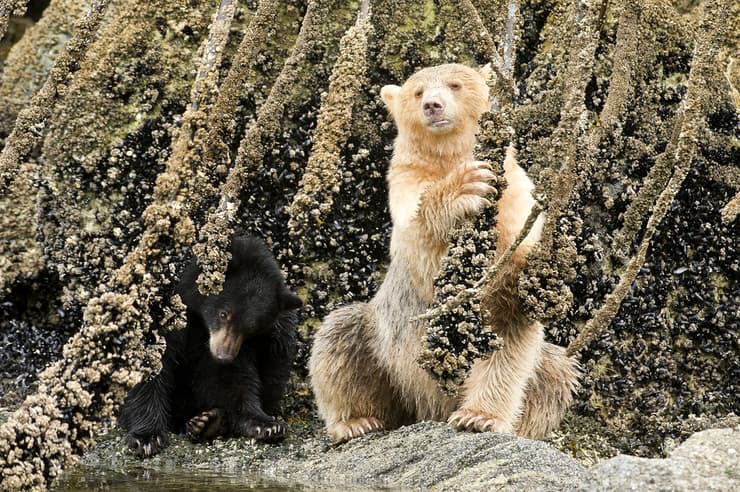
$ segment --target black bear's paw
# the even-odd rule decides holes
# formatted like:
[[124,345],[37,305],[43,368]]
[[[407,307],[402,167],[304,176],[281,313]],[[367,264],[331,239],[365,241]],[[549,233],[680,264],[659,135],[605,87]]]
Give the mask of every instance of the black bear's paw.
[[152,457],[168,446],[169,440],[166,432],[161,431],[153,434],[141,434],[130,432],[125,436],[125,444],[138,456],[144,458]]
[[186,433],[189,439],[193,442],[200,442],[209,440],[221,434],[223,417],[223,411],[217,408],[205,411],[191,418],[186,425]]
[[276,442],[283,439],[285,437],[287,430],[286,424],[280,420],[274,418],[268,421],[260,420],[246,420],[242,425],[242,433],[245,437],[249,437],[256,440],[267,442]]

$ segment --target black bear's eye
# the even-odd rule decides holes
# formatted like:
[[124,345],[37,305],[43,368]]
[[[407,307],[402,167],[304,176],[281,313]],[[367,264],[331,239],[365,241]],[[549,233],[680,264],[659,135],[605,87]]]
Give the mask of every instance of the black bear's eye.
[[222,320],[226,320],[228,316],[226,311],[219,311],[219,318]]

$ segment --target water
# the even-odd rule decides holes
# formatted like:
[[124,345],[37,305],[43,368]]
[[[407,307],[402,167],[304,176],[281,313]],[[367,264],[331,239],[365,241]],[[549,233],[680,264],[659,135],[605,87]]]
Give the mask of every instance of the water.
[[247,474],[229,473],[220,473],[209,470],[174,468],[170,470],[153,470],[148,468],[128,469],[121,471],[93,467],[81,465],[63,476],[61,483],[53,489],[58,492],[123,491],[167,492],[174,491],[203,492],[223,492],[253,490],[264,492],[289,492],[306,490],[304,486],[296,483],[275,481]]

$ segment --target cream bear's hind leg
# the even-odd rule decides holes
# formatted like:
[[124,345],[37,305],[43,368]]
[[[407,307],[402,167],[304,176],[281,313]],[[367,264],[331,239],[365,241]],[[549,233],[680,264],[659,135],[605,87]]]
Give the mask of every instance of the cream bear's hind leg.
[[[543,329],[539,323],[532,323],[520,312],[517,291],[519,274],[526,264],[526,257],[540,236],[544,219],[543,215],[538,218],[533,228],[517,249],[508,264],[504,265],[497,280],[482,292],[482,306],[485,311],[485,320],[503,340],[503,347],[493,353],[489,359],[476,361],[463,389],[463,400],[459,409],[448,419],[454,427],[480,431],[491,430],[511,433],[515,428],[523,407],[525,391],[529,380],[534,374],[540,360],[543,343]],[[531,192],[534,186],[523,169],[517,165],[513,147],[508,148],[504,165],[507,186],[498,202],[497,229],[499,236],[497,250],[500,255],[512,243],[522,228],[534,204]]]
[[397,425],[399,409],[391,386],[386,371],[376,358],[373,348],[374,339],[373,333],[376,329],[376,318],[371,306],[365,303],[347,306],[331,313],[322,324],[315,335],[309,366],[309,372],[320,416],[325,420],[328,435],[336,442],[342,442],[372,432],[383,430],[388,425]]
[[520,331],[517,336],[504,337],[504,346],[492,354],[490,358],[476,361],[463,387],[463,398],[459,409],[450,416],[448,422],[456,428],[479,431],[513,432],[522,410],[528,381],[536,369],[543,342],[543,330],[540,324],[533,324]]
[[559,426],[566,412],[573,400],[573,394],[579,384],[578,380],[581,374],[578,362],[575,358],[567,356],[564,348],[548,343],[544,343],[542,355],[534,376],[530,379],[526,392],[522,414],[519,421],[515,427],[516,434],[523,437],[533,439],[543,439]]

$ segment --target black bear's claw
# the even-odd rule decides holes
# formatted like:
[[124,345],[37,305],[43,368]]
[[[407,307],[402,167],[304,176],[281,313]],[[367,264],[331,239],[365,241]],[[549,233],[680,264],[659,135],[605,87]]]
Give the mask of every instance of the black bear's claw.
[[243,423],[243,435],[259,441],[274,442],[281,440],[285,436],[287,429],[285,423],[277,419],[274,419],[270,421],[263,421],[249,420]]
[[163,432],[152,434],[144,434],[128,433],[125,438],[126,445],[138,456],[144,458],[151,457],[158,453],[163,449],[168,446],[169,442],[167,434]]

